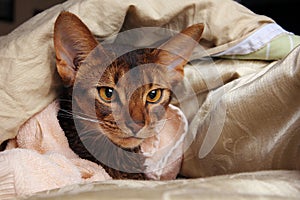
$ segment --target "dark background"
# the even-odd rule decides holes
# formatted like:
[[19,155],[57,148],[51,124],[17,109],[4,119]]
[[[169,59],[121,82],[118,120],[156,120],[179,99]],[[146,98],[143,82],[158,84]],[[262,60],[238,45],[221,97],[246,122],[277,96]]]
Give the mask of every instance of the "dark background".
[[283,28],[288,31],[293,33],[297,35],[300,35],[300,5],[299,7],[300,0],[237,0],[237,1],[251,10],[256,13],[259,14],[265,15],[271,18]]
[[44,10],[53,6],[54,5],[64,2],[66,0],[0,0],[0,36],[8,34],[10,32],[30,18],[36,14],[43,11]]

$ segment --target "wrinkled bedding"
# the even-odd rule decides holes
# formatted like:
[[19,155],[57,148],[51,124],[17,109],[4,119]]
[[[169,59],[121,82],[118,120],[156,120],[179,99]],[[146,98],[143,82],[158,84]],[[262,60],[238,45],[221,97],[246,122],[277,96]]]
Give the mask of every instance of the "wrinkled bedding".
[[115,181],[115,180],[98,183],[82,185],[74,185],[60,189],[55,190],[45,193],[38,194],[28,199],[32,200],[53,199],[70,199],[74,200],[89,199],[93,200],[104,199],[169,199],[173,200],[178,199],[203,199],[207,200],[214,199],[247,199],[264,199],[268,200],[277,199],[283,199],[294,200],[299,199],[299,173],[295,171],[260,171],[262,172],[243,173],[231,175],[218,176],[206,178],[188,179],[184,179],[169,181],[151,181],[147,182],[141,181]]
[[[257,15],[234,1],[226,0],[218,1],[214,0],[168,1],[141,1],[90,0],[70,1],[47,10],[32,18],[8,35],[0,37],[0,143],[16,137],[21,126],[29,119],[56,99],[61,85],[56,72],[52,37],[54,20],[62,10],[68,10],[79,16],[100,40],[129,29],[146,26],[162,27],[178,31],[193,23],[204,23],[205,27],[200,45],[205,50],[203,54],[196,54],[193,61],[185,67],[185,89],[192,88],[195,94],[193,98],[176,99],[172,104],[179,106],[188,119],[189,124],[188,135],[181,172],[181,176],[193,178],[170,181],[109,181],[71,185],[64,188],[38,194],[34,199],[58,196],[65,199],[77,196],[79,198],[126,198],[145,199],[160,198],[164,199],[193,198],[243,198],[248,199],[260,197],[267,199],[288,198],[295,199],[300,196],[300,149],[300,57],[299,37],[283,29],[271,19],[266,16]],[[7,186],[1,180],[7,176],[14,176],[13,172],[8,174],[5,167],[6,160],[0,160],[0,199],[9,199],[16,196],[14,188],[9,188],[10,194],[6,193]],[[133,38],[132,44],[138,47],[148,45],[152,42],[142,37]]]

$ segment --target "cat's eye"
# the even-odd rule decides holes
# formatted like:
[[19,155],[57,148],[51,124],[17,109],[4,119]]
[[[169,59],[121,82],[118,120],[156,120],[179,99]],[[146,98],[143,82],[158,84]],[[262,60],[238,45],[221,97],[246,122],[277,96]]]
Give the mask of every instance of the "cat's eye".
[[99,95],[102,100],[108,103],[112,101],[113,97],[114,89],[110,87],[100,87],[98,88],[99,92]]
[[151,90],[148,94],[146,98],[146,101],[149,103],[158,103],[160,101],[162,94],[162,90],[160,89],[154,89],[156,90]]

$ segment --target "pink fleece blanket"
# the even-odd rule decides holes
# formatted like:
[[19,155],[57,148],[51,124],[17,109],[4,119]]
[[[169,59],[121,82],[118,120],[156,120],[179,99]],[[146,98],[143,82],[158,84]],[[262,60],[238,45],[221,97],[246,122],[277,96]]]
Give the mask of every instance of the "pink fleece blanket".
[[23,196],[46,190],[63,187],[72,184],[86,183],[94,181],[101,181],[111,179],[102,167],[89,161],[81,159],[69,148],[67,139],[64,135],[64,133],[60,127],[56,117],[58,109],[58,105],[55,101],[40,113],[36,115],[24,124],[20,130],[16,138],[8,143],[6,150],[0,153],[0,196],[4,194],[8,197]]
[[[37,192],[59,188],[73,184],[81,184],[99,181],[103,181],[111,179],[102,167],[90,161],[79,158],[69,147],[67,139],[57,120],[57,113],[59,108],[57,102],[53,102],[49,106],[26,122],[19,131],[18,136],[14,139],[9,141],[5,151],[0,152],[0,199],[8,199],[14,197],[22,197],[31,195]],[[159,137],[148,139],[142,146],[143,151],[147,157],[145,165],[147,166],[149,177],[159,180],[164,179],[171,179],[175,178],[180,168],[182,151],[181,142],[186,132],[186,120],[179,109],[172,106],[172,111],[167,114],[167,118],[172,118],[175,120],[169,120],[160,133]],[[178,128],[173,124],[179,124],[178,119],[183,122],[181,133],[183,134],[178,135]],[[179,146],[174,151],[169,148],[174,148],[174,144]],[[170,137],[176,139],[171,142]],[[174,157],[178,156],[174,163]],[[171,135],[176,132],[177,136]],[[161,152],[168,152],[162,154]]]

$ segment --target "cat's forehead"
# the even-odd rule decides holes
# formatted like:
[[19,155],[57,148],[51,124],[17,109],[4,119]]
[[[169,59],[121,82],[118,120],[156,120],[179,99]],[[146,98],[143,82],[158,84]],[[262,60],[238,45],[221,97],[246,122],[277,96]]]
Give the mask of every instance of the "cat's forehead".
[[101,48],[96,48],[87,58],[83,64],[84,66],[80,67],[80,70],[77,77],[77,81],[82,88],[88,88],[96,86],[122,87],[126,90],[132,91],[132,88],[138,88],[147,87],[150,85],[160,85],[167,88],[169,83],[168,78],[167,71],[166,67],[155,63],[155,56],[153,53],[153,49],[141,49],[129,52],[118,57],[114,52],[110,52],[106,55],[104,57]]
[[119,65],[110,67],[103,75],[99,81],[99,85],[105,85],[112,86],[115,88],[121,89],[127,93],[131,93],[137,90],[142,89],[142,90],[151,88],[153,85],[164,87],[164,88],[169,87],[166,78],[163,68],[151,63],[145,64],[137,66],[125,66]]
[[135,52],[130,52],[119,57],[115,59],[113,63],[109,66],[107,68],[103,74],[99,82],[104,84],[107,83],[111,83],[115,85],[122,86],[130,87],[132,85],[136,87],[137,85],[141,86],[146,85],[160,84],[165,85],[167,84],[166,68],[160,65],[155,63],[153,58],[148,50],[139,50],[138,52],[134,51]]

